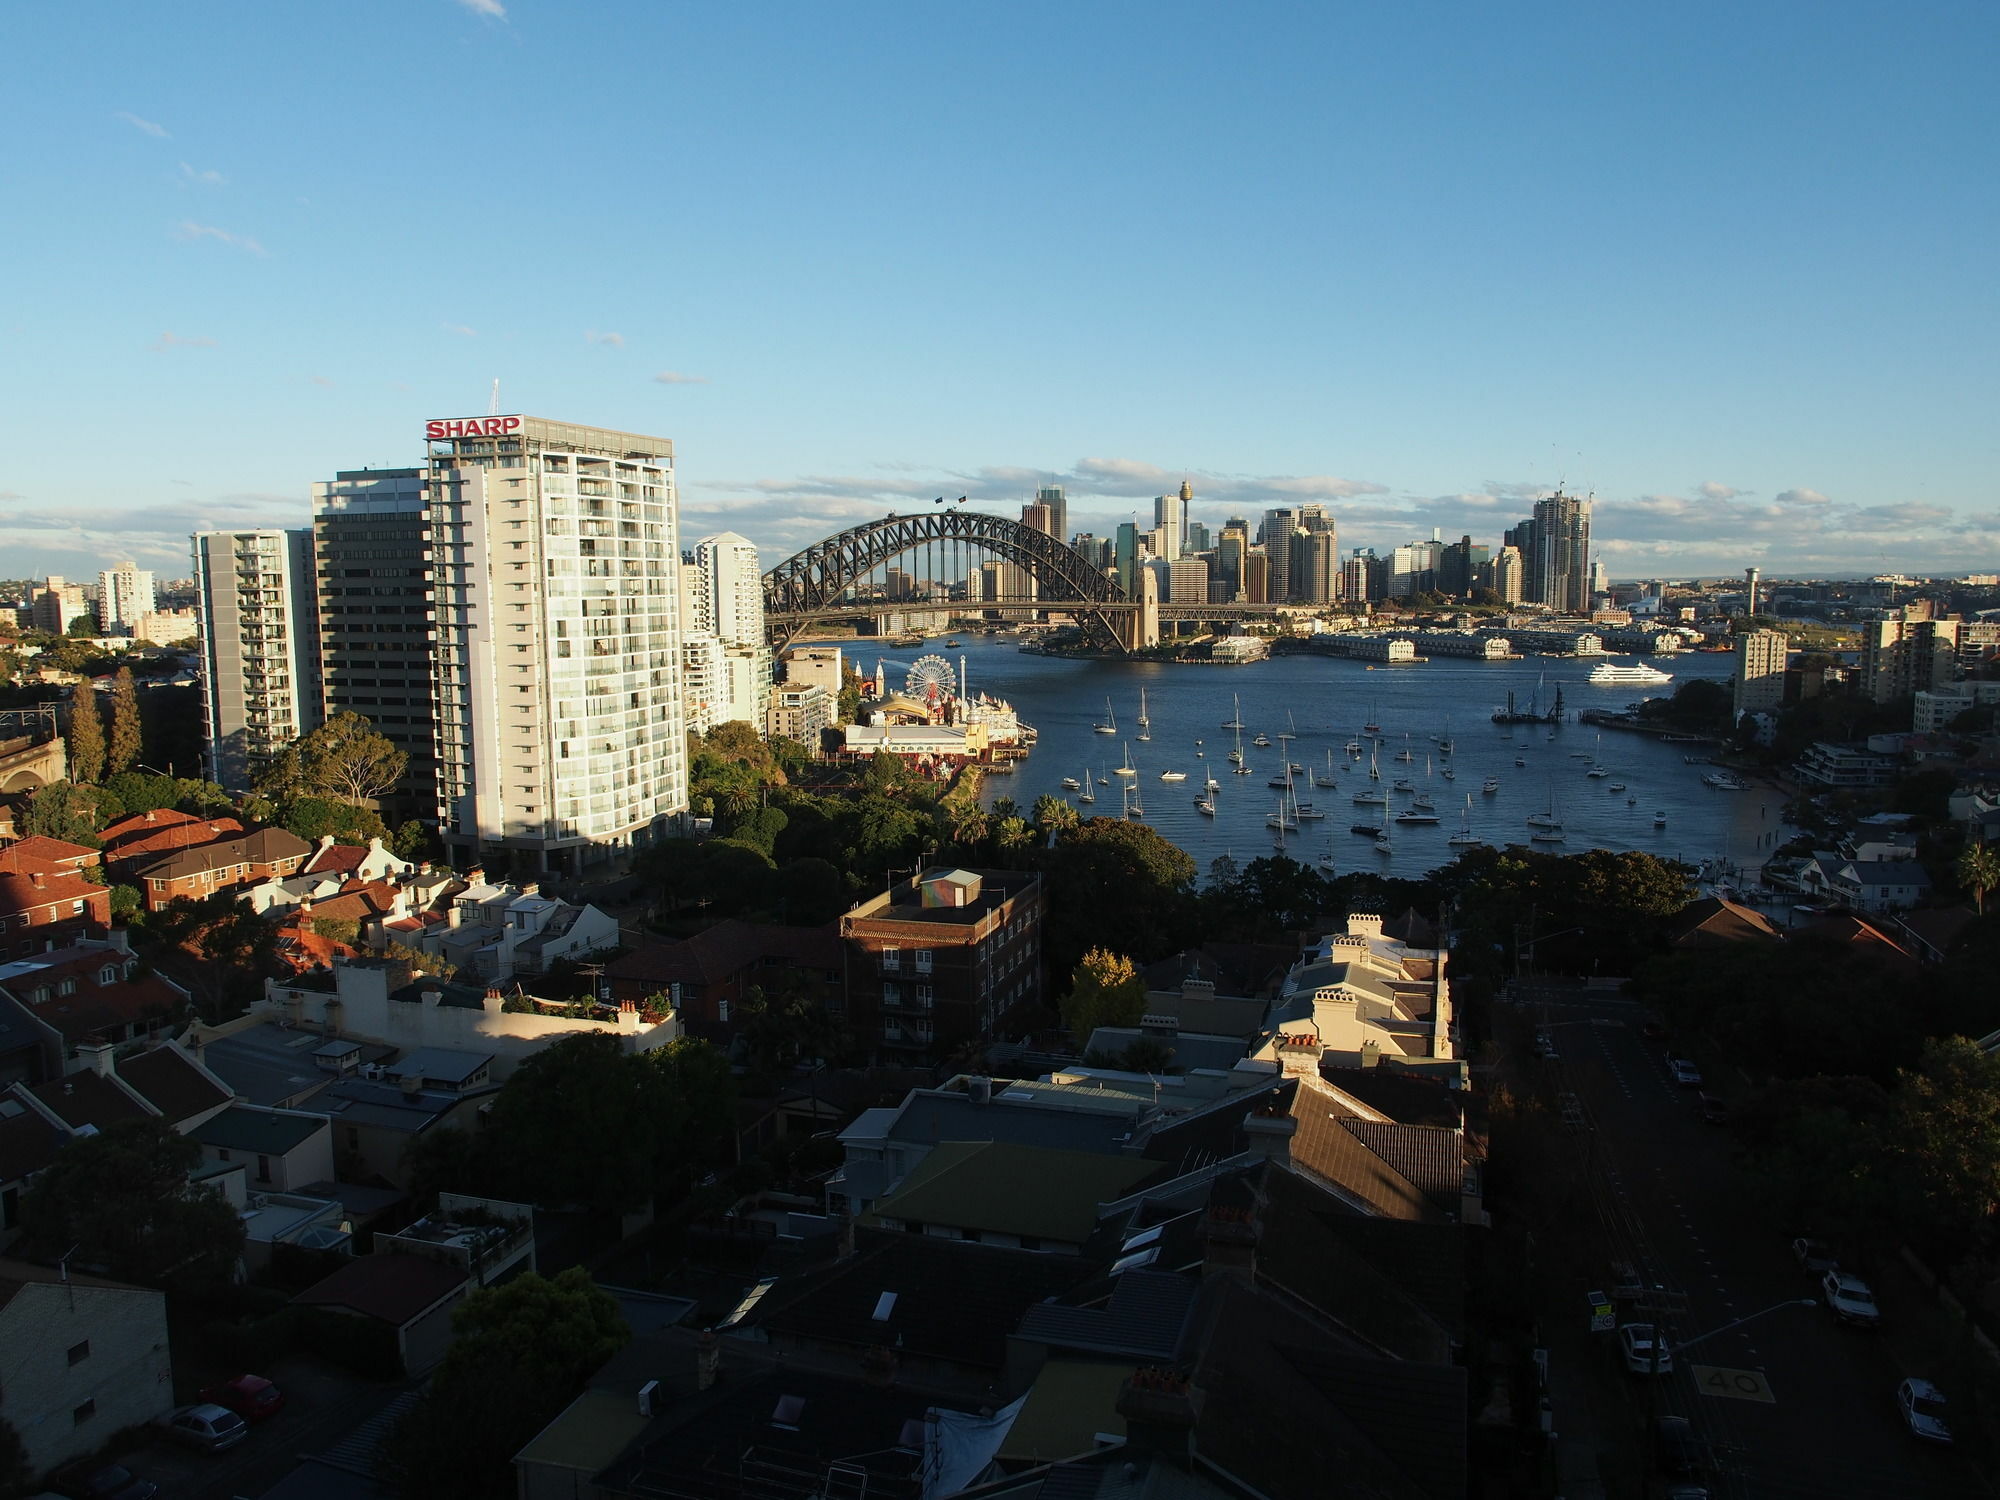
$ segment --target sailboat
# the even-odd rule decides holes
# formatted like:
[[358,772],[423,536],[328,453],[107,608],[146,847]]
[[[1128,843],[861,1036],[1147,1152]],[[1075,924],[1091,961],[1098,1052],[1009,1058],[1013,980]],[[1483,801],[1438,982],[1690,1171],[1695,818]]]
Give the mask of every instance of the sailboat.
[[1531,813],[1526,820],[1533,830],[1530,837],[1532,843],[1557,844],[1565,841],[1562,825],[1556,811],[1554,785],[1551,779],[1548,810],[1544,813]]
[[1333,753],[1330,747],[1326,753],[1327,767],[1324,773],[1314,770],[1313,781],[1315,786],[1325,788],[1332,788],[1338,785],[1332,758]]
[[1393,853],[1388,822],[1388,812],[1385,804],[1382,814],[1382,819],[1375,845],[1377,852],[1386,855]]
[[1096,798],[1092,786],[1092,779],[1086,767],[1077,799],[1079,803],[1088,804],[1094,804]]
[[1094,732],[1103,735],[1116,735],[1118,731],[1116,726],[1115,713],[1112,707],[1110,697],[1106,698],[1107,715],[1106,722],[1094,725]]
[[1465,804],[1462,816],[1461,829],[1449,838],[1448,845],[1455,847],[1467,847],[1476,846],[1484,842],[1471,830],[1470,819],[1472,804],[1472,796],[1468,793],[1465,798]]
[[1142,686],[1140,690],[1140,708],[1137,721],[1139,732],[1136,737],[1140,741],[1150,741],[1150,719],[1147,712],[1146,695],[1146,689]]
[[1219,790],[1220,784],[1218,780],[1213,776],[1212,772],[1205,777],[1204,784],[1204,791],[1210,793]]
[[1209,791],[1202,796],[1194,799],[1194,804],[1197,810],[1204,815],[1212,817],[1216,814],[1216,804],[1213,792]]
[[1378,761],[1378,750],[1372,747],[1370,753],[1369,777],[1371,781],[1379,782],[1381,778]]
[[1333,847],[1332,837],[1329,835],[1327,849],[1319,858],[1317,863],[1321,869],[1329,873],[1335,872],[1336,862]]
[[1235,729],[1235,745],[1228,757],[1233,763],[1233,773],[1239,775],[1251,774],[1251,769],[1244,761],[1242,748],[1241,725],[1239,721]]
[[1121,778],[1136,778],[1137,772],[1132,763],[1130,750],[1128,743],[1125,748],[1125,761],[1119,768],[1113,768],[1113,774]]
[[1288,731],[1281,732],[1276,736],[1279,741],[1289,741],[1297,738],[1295,721],[1292,713],[1288,710],[1287,716],[1288,722]]
[[1110,786],[1110,777],[1102,767],[1096,780],[1098,785],[1103,786]]
[[1410,736],[1406,733],[1405,738],[1406,742],[1404,748],[1398,752],[1394,758],[1399,762],[1409,763],[1414,761],[1414,756],[1409,744]]
[[1219,727],[1240,731],[1244,726],[1240,713],[1240,695],[1232,695],[1233,708],[1231,720],[1225,722]]
[[1435,805],[1431,797],[1429,788],[1432,772],[1431,759],[1427,755],[1426,766],[1426,781],[1425,788],[1414,795],[1411,808],[1429,812],[1435,811]]

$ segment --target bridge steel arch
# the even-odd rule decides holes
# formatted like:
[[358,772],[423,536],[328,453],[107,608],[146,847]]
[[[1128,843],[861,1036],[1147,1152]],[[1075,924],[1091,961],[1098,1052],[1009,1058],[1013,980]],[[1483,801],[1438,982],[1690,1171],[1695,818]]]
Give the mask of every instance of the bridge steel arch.
[[846,593],[870,574],[906,553],[941,544],[965,546],[1022,567],[1037,584],[1037,604],[1075,612],[1125,650],[1130,647],[1114,618],[1128,614],[1131,606],[1122,589],[1073,548],[1052,536],[1005,517],[957,509],[888,517],[861,524],[812,545],[768,571],[763,580],[766,614],[774,644],[783,647],[820,615],[840,609]]

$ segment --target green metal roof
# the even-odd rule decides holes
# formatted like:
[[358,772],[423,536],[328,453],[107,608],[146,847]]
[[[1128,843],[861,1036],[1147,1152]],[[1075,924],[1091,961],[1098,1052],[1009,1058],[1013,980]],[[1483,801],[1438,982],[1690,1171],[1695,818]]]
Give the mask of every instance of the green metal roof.
[[874,1212],[880,1218],[1044,1239],[1071,1244],[1083,1243],[1096,1229],[1099,1205],[1122,1197],[1163,1170],[1160,1163],[1131,1157],[984,1141],[943,1143],[936,1147],[891,1196],[877,1201]]
[[330,1126],[324,1116],[272,1112],[239,1105],[228,1107],[193,1131],[194,1138],[204,1145],[219,1149],[277,1155],[288,1153],[320,1130]]

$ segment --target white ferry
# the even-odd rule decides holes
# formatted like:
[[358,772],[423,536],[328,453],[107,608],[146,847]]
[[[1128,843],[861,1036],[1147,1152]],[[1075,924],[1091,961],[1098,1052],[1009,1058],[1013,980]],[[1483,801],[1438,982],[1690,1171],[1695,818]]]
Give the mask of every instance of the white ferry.
[[1606,662],[1598,665],[1589,673],[1588,681],[1594,685],[1661,685],[1673,680],[1673,675],[1644,664],[1623,665]]

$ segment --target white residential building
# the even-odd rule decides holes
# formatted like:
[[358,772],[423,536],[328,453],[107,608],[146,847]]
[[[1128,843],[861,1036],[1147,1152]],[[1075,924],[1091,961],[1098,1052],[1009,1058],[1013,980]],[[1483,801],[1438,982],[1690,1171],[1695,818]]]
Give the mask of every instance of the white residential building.
[[687,808],[676,504],[671,441],[525,416],[433,420],[427,427],[436,626],[437,757],[440,819],[446,844],[475,858],[502,854],[527,856],[545,869],[570,870],[667,835]]
[[100,633],[107,636],[131,633],[140,619],[153,612],[157,604],[157,590],[154,572],[138,569],[132,561],[127,560],[99,573],[96,612]]
[[318,625],[311,529],[196,532],[192,539],[194,575],[198,597],[206,773],[229,790],[247,790],[270,758],[321,721],[321,693],[318,678]]

